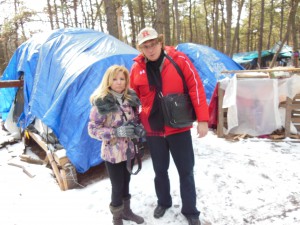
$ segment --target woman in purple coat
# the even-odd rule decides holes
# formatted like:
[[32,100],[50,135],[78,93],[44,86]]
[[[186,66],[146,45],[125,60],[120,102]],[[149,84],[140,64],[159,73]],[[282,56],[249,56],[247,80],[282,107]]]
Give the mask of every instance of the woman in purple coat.
[[132,161],[134,157],[134,144],[132,139],[139,138],[135,132],[135,126],[131,123],[138,124],[138,109],[140,102],[135,92],[129,88],[129,72],[124,66],[114,65],[108,68],[101,83],[91,96],[90,100],[92,107],[90,114],[90,120],[88,126],[88,132],[91,137],[102,141],[101,152],[101,157],[104,161],[109,175],[112,187],[111,202],[109,206],[113,217],[113,225],[123,225],[123,220],[130,220],[140,224],[144,222],[143,218],[133,213],[130,207],[130,194],[129,187],[131,175],[127,169],[126,164],[127,156],[126,152],[128,148],[131,152],[130,157]]

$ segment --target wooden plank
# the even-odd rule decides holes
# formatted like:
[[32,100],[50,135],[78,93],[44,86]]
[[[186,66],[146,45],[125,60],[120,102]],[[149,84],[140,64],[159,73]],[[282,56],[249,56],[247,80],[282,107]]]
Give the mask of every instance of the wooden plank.
[[54,159],[59,166],[62,167],[67,163],[69,163],[70,162],[68,158],[67,159],[66,151],[65,149],[62,149],[55,151],[53,154]]
[[42,137],[37,134],[27,130],[28,133],[41,148],[46,152],[47,156],[48,159],[53,171],[58,183],[61,190],[65,190],[64,187],[63,183],[59,170],[55,161],[53,158],[52,153],[49,149],[47,145],[42,138]]
[[24,83],[24,81],[22,80],[1,80],[0,83],[0,88],[16,87],[22,87]]
[[[53,151],[53,154],[49,149],[50,146],[51,150],[53,147],[50,143],[48,147],[47,143],[42,139],[42,137],[37,134],[30,131],[27,131],[30,137],[46,152],[47,156],[46,158],[51,166],[59,186],[62,191],[67,190],[73,188],[77,185],[77,176],[76,171],[74,167],[70,162],[66,155],[66,150],[64,149]],[[70,178],[69,175],[73,175]]]
[[291,98],[287,98],[286,101],[286,109],[285,124],[285,137],[290,137],[290,129],[291,115],[291,111],[292,111],[291,107],[292,103],[292,99]]
[[51,151],[47,151],[47,156],[49,160],[49,161],[54,173],[57,180],[60,188],[61,190],[65,190],[62,178],[56,163],[54,159],[53,158]]
[[21,168],[23,172],[31,178],[32,178],[36,175],[33,175],[29,172],[28,172],[24,166],[18,164],[12,163],[8,163],[8,165],[15,166]]
[[42,137],[37,134],[32,132],[28,130],[26,130],[26,131],[33,140],[47,153],[48,152],[48,148],[47,144],[43,141]]
[[300,68],[283,67],[279,68],[273,69],[263,69],[247,70],[233,70],[221,71],[221,73],[241,73],[258,72],[273,72],[278,71],[295,72],[300,72]]

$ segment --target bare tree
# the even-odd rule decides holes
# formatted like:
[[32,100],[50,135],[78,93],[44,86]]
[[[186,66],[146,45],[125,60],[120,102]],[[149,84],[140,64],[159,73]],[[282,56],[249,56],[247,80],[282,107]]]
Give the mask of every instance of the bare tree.
[[180,43],[181,41],[180,35],[181,33],[181,21],[179,19],[178,3],[178,0],[173,0],[175,14],[174,19],[175,17],[174,22],[174,30],[176,30],[175,37],[176,37],[175,40],[176,38],[176,43]]
[[271,39],[273,27],[274,17],[274,0],[271,0],[270,16],[270,19],[269,32],[268,38],[267,49],[270,49]]
[[218,25],[219,21],[219,0],[214,0],[213,3],[213,33],[215,34],[217,34],[213,36],[213,48],[218,49],[218,40],[219,42],[218,38],[219,36],[217,35],[219,32],[219,23]]
[[227,14],[226,27],[226,45],[225,54],[230,55],[231,47],[231,30],[232,14],[232,0],[226,0],[226,10]]
[[276,60],[284,44],[288,39],[290,31],[292,27],[293,22],[291,21],[295,20],[295,18],[297,11],[299,3],[299,0],[291,0],[291,3],[289,17],[288,19],[286,32],[284,38],[281,43],[277,51],[273,57],[272,61],[270,65],[271,69],[275,64]]
[[280,19],[280,33],[279,37],[280,35],[280,39],[281,41],[283,37],[281,36],[283,36],[282,32],[284,28],[283,26],[284,20],[284,15],[285,9],[284,11],[285,7],[285,0],[282,0],[281,3]]
[[50,21],[50,25],[52,30],[54,29],[53,17],[52,8],[50,2],[50,0],[47,0],[47,8],[48,16]]
[[73,4],[74,18],[75,27],[78,27],[78,21],[77,14],[78,0],[73,0]]
[[164,33],[164,11],[165,9],[164,4],[164,0],[158,0],[156,1],[157,3],[157,12],[154,24],[154,28],[155,28],[157,32],[161,34]]
[[171,40],[170,25],[170,19],[169,4],[169,0],[165,0],[164,3],[165,3],[164,6],[164,29],[165,41],[166,45],[170,45],[171,44]]
[[107,29],[110,35],[114,36],[114,37],[118,38],[118,25],[117,20],[116,7],[114,3],[116,1],[110,0],[104,0],[105,10],[107,21]]
[[141,0],[139,0],[138,3],[139,14],[141,19],[141,29],[145,27],[145,17],[144,12],[143,1]]
[[209,45],[207,46],[211,46],[211,40],[209,28],[208,12],[208,9],[206,0],[204,0],[204,5],[205,15],[205,19],[206,35],[206,39],[207,37],[206,43]]
[[263,0],[261,0],[261,7],[260,24],[259,34],[258,47],[258,58],[257,62],[260,68],[262,65],[262,47],[263,41],[264,25],[264,21],[265,5],[265,1]]
[[232,42],[232,46],[230,54],[230,57],[232,57],[234,52],[237,51],[238,53],[239,49],[239,37],[240,21],[242,9],[244,4],[244,0],[240,0],[239,2],[238,0],[238,15],[235,29],[234,36]]
[[131,0],[127,0],[128,10],[129,8],[130,23],[131,21],[132,39],[131,44],[134,48],[136,45],[136,26],[134,17],[134,13],[133,6]]
[[189,17],[189,26],[190,36],[189,40],[191,43],[193,39],[193,35],[192,22],[192,2],[193,1],[189,0],[189,9],[188,7],[189,14],[188,19]]

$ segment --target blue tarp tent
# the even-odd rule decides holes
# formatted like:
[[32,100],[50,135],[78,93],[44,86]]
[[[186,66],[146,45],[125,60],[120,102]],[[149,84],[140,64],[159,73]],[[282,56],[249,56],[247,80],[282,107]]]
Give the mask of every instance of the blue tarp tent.
[[[2,80],[13,80],[18,79],[21,72],[24,72],[24,111],[21,124],[24,129],[36,118],[39,118],[42,122],[52,129],[61,144],[66,150],[68,157],[78,172],[85,172],[92,166],[98,165],[102,160],[100,157],[100,142],[89,137],[87,130],[87,126],[91,105],[88,98],[100,83],[105,72],[108,67],[114,64],[125,65],[129,70],[133,62],[133,58],[139,54],[137,50],[109,35],[89,29],[61,29],[46,33],[37,35],[25,42],[17,49],[3,75]],[[11,89],[5,88],[1,90],[0,99],[2,113],[8,112],[15,95],[16,89]]]
[[206,93],[207,103],[209,103],[217,83],[217,81],[222,79],[226,76],[232,76],[229,74],[223,74],[220,72],[227,70],[240,70],[245,69],[226,55],[210,47],[198,44],[190,43],[178,44],[177,49],[180,51],[184,52],[191,60],[195,66],[202,80]]
[[[248,64],[250,63],[255,64],[257,63],[258,55],[258,51],[249,51],[251,52],[247,52],[235,53],[233,56],[233,60],[238,63],[243,65]],[[281,44],[281,42],[277,42],[270,50],[264,50],[261,52],[261,56],[263,59],[271,61],[274,55],[277,51],[279,48]],[[287,45],[285,43],[282,47],[280,52],[277,58],[277,60],[279,60],[283,58],[291,58],[293,54],[293,48]]]
[[[62,29],[36,35],[21,45],[15,52],[9,64],[3,74],[2,80],[14,80],[19,79],[21,73],[24,73],[24,111],[20,118],[20,127],[25,128],[32,123],[35,118],[39,119],[50,128],[51,128],[61,144],[66,150],[69,159],[75,167],[77,171],[83,173],[91,167],[101,163],[100,152],[101,142],[89,137],[87,130],[87,126],[90,108],[89,97],[100,83],[107,68],[114,64],[121,64],[130,69],[133,62],[133,58],[138,55],[138,51],[113,37],[97,31],[86,29]],[[177,45],[177,49],[185,53],[195,65],[203,81],[206,91],[208,102],[218,80],[225,76],[220,71],[227,70],[243,69],[225,55],[209,47],[190,43]],[[0,93],[0,113],[8,113],[16,93],[17,88],[1,88]]]

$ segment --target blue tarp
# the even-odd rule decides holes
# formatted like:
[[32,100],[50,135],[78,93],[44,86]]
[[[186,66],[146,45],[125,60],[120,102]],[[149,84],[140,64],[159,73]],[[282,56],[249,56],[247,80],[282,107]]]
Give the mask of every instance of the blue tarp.
[[224,79],[227,76],[233,76],[230,74],[223,74],[220,72],[227,70],[240,70],[244,69],[243,67],[234,61],[226,55],[210,47],[198,44],[188,43],[178,44],[177,49],[180,51],[184,52],[191,60],[195,66],[202,80],[204,87],[205,87],[207,103],[209,103],[212,95],[216,86],[218,80]]
[[[125,65],[129,70],[133,62],[133,58],[138,55],[138,51],[115,38],[109,35],[89,29],[62,29],[43,34],[37,35],[25,42],[17,49],[3,75],[3,80],[13,80],[18,79],[21,71],[25,73],[24,86],[24,111],[22,127],[26,128],[36,117],[53,130],[59,141],[66,150],[68,157],[78,172],[85,172],[92,166],[100,164],[102,160],[100,157],[100,148],[101,142],[89,137],[87,130],[87,125],[89,118],[89,113],[91,106],[89,98],[92,93],[100,83],[105,72],[108,67],[114,64]],[[0,100],[1,106],[1,112],[8,112],[15,95],[16,89],[11,89],[5,88],[1,90]]]
[[[241,64],[249,63],[253,61],[258,58],[258,51],[249,51],[251,52],[247,52],[235,53],[233,56],[233,60],[238,63]],[[289,45],[284,44],[281,49],[280,54],[279,52],[278,58],[288,58],[292,57],[293,53],[293,51],[292,47],[288,46]],[[268,50],[263,50],[261,53],[261,57],[265,57],[269,56],[273,57],[273,56],[277,51],[279,48],[281,44],[281,42],[276,42],[272,49]]]
[[[91,167],[101,163],[100,152],[101,142],[89,137],[87,130],[88,119],[91,106],[88,98],[100,83],[107,68],[114,64],[123,65],[130,69],[134,58],[140,53],[135,49],[111,36],[95,30],[77,29],[62,29],[36,35],[21,45],[15,52],[3,74],[2,80],[14,80],[19,79],[20,73],[24,72],[24,112],[20,124],[24,130],[36,117],[53,130],[60,143],[66,150],[69,159],[75,167],[77,171],[81,173],[85,172]],[[235,70],[243,68],[226,56],[211,47],[188,43],[177,45],[178,50],[184,52],[196,66],[206,89],[207,101],[209,101],[218,80],[224,78],[223,70]],[[17,89],[13,88],[1,88],[0,93],[0,112],[5,113],[9,111]]]

